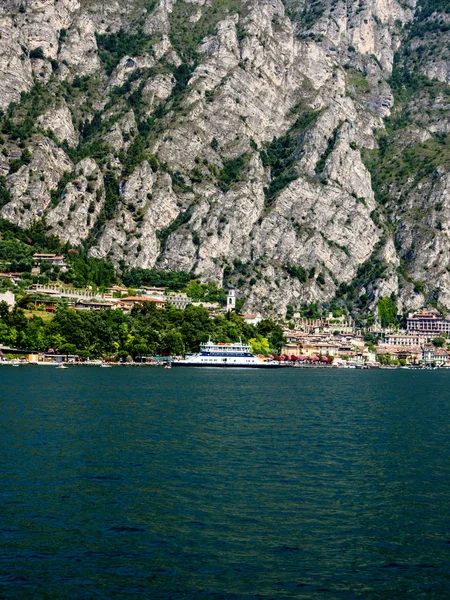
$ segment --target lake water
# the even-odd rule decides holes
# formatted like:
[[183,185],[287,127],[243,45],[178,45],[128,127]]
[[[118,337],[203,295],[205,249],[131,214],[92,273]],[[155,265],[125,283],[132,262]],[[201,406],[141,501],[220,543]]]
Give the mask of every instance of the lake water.
[[450,597],[450,373],[406,371],[330,371],[326,370],[248,371],[132,368],[104,369],[92,367],[56,371],[53,367],[1,367],[0,372],[0,598],[26,599],[242,599],[444,599]]

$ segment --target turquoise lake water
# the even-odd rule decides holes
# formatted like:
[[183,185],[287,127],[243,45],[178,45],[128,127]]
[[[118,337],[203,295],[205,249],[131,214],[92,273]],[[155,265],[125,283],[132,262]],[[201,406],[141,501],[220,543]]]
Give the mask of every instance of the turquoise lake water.
[[1,367],[0,372],[0,598],[11,599],[228,599],[449,599],[450,593],[450,372],[289,370],[271,371],[128,368],[106,369],[91,367],[56,371],[54,367]]

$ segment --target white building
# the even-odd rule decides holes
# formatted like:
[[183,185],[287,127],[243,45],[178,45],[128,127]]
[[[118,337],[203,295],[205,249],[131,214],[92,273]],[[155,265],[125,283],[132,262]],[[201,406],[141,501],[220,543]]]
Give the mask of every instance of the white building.
[[256,325],[264,319],[260,313],[250,313],[248,314],[243,314],[242,317],[246,323],[252,325]]
[[3,293],[0,293],[0,302],[4,301],[5,302],[9,305],[11,311],[13,309],[16,303],[14,293],[10,291],[7,291]]
[[192,303],[191,299],[184,293],[178,292],[170,292],[167,297],[167,301],[177,308],[183,310],[190,304]]
[[425,344],[429,336],[419,334],[400,333],[389,333],[384,336],[384,343],[395,346],[421,346]]
[[141,286],[140,290],[141,289],[144,295],[154,297],[164,297],[166,292],[166,288],[164,287],[159,287]]

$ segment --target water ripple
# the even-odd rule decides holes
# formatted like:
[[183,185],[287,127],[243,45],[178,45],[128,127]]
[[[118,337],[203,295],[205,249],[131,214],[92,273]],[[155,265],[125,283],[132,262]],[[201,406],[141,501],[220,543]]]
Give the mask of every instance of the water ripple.
[[3,445],[0,457],[0,597],[7,599],[160,598],[166,600],[268,600],[298,598],[325,600],[447,599],[450,567],[450,427],[449,373],[332,371],[297,370],[281,373],[179,371],[71,369],[63,381],[44,369],[18,370],[2,367],[0,384]]

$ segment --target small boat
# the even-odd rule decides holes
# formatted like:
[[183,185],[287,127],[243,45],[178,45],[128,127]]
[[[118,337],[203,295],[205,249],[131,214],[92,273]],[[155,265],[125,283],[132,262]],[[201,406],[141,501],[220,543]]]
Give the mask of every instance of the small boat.
[[57,366],[57,369],[68,369],[68,368],[65,364],[61,364]]
[[102,363],[101,366],[103,368],[111,368],[111,365],[108,363]]
[[166,363],[168,364],[165,364],[164,368],[166,369],[170,369],[172,368],[170,364]]

